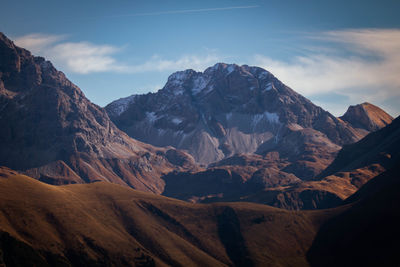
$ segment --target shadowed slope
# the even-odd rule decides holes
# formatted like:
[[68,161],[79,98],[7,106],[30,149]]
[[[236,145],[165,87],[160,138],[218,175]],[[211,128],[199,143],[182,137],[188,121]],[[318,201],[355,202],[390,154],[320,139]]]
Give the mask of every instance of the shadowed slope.
[[[308,181],[301,181],[291,174],[283,172],[289,167],[277,169],[278,163],[284,166],[285,162],[280,161],[270,153],[269,157],[240,155],[226,159],[215,165],[219,168],[193,174],[181,173],[171,173],[163,178],[168,180],[163,194],[189,200],[197,200],[210,202],[214,201],[245,201],[261,203],[288,209],[321,209],[334,207],[340,204],[345,199],[354,193],[369,180],[395,165],[400,161],[400,118],[396,118],[392,123],[381,129],[368,135],[358,142],[344,147],[330,166],[319,175],[321,177]],[[217,169],[220,174],[214,187],[208,186],[209,192],[197,185],[203,181],[209,184],[208,178],[212,178],[211,174],[215,174]],[[186,190],[184,195],[170,188],[173,184],[183,186]],[[218,195],[218,190],[222,196]],[[204,197],[200,197],[202,192]]]
[[400,159],[400,117],[398,117],[390,124],[384,128],[370,134],[358,142],[350,145],[344,146],[336,158],[326,170],[320,174],[320,177],[331,175],[338,172],[344,172],[375,164],[378,164],[385,168],[389,168]]
[[400,261],[398,254],[400,244],[398,241],[400,238],[400,212],[399,208],[400,202],[400,162],[398,161],[395,167],[373,179],[366,184],[355,194],[346,201],[351,208],[334,217],[324,224],[318,234],[308,254],[308,257],[313,266],[400,266]]
[[338,206],[345,199],[354,193],[369,180],[396,165],[400,160],[400,118],[396,118],[387,126],[375,132],[369,134],[361,140],[353,144],[347,145],[341,149],[333,163],[320,174],[318,179],[295,184],[279,188],[272,188],[243,199],[242,200],[263,203],[285,208],[304,209],[327,208]]
[[[101,182],[83,185],[53,186],[44,184],[10,170],[2,168],[0,172],[0,224],[3,259],[6,264],[20,259],[17,254],[25,253],[40,261],[78,265],[94,265],[98,264],[129,265],[151,264],[162,265],[190,265],[213,266],[252,264],[256,266],[277,265],[287,265],[306,266],[305,254],[311,243],[319,224],[333,212],[321,214],[313,212],[291,212],[261,205],[246,203],[214,204],[192,204],[133,190],[129,188]],[[14,248],[5,249],[5,242],[12,240]]]

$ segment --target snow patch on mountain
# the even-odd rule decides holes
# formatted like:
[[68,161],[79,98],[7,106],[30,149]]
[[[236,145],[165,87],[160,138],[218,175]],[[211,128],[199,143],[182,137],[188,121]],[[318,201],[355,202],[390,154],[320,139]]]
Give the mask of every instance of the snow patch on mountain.
[[131,103],[133,103],[136,96],[137,95],[133,95],[123,98],[121,98],[111,103],[110,107],[113,113],[119,116],[121,114],[126,110]]
[[208,68],[204,71],[204,74],[208,74],[220,71],[223,71],[224,74],[227,75],[231,74],[233,71],[239,67],[238,65],[234,64],[217,63],[213,66]]
[[268,123],[278,124],[280,123],[278,114],[274,113],[265,112],[261,114],[258,114],[254,115],[251,123],[253,127],[254,127],[260,123],[260,122],[265,121],[270,122]]
[[155,124],[154,123],[158,118],[159,117],[155,115],[155,112],[146,112],[146,120],[150,122],[151,124]]
[[174,124],[179,125],[181,122],[182,124],[182,119],[176,118],[174,118],[171,120]]
[[228,112],[230,113],[226,113],[226,120],[229,121],[230,121],[230,120],[232,117],[232,112]]
[[273,84],[271,82],[267,83],[267,84],[264,89],[264,91],[268,91],[272,89],[273,88]]
[[235,70],[235,66],[233,65],[228,65],[226,69],[227,69],[227,73],[228,75],[234,71]]
[[265,71],[262,71],[258,76],[259,79],[264,80],[262,79],[267,79],[269,75],[269,72]]
[[190,73],[195,72],[192,70],[186,70],[184,71],[180,71],[176,72],[169,76],[168,81],[165,87],[166,88],[167,88],[175,95],[180,95],[184,93],[184,89],[183,85],[189,78]]
[[179,71],[170,75],[168,79],[168,82],[174,85],[179,85],[186,79],[187,75],[187,71]]
[[164,129],[159,128],[158,127],[157,132],[159,136],[163,136],[165,134],[166,130]]
[[206,88],[210,80],[206,78],[202,75],[201,75],[193,81],[193,84],[192,93],[195,95],[199,93],[204,89]]

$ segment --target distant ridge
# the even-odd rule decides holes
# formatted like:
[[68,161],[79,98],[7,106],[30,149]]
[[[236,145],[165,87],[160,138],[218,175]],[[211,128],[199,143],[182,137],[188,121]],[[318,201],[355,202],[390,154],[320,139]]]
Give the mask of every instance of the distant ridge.
[[372,104],[367,102],[353,106],[350,106],[344,115],[339,118],[351,124],[354,128],[370,132],[378,130],[391,123],[394,118],[388,114],[380,108]]

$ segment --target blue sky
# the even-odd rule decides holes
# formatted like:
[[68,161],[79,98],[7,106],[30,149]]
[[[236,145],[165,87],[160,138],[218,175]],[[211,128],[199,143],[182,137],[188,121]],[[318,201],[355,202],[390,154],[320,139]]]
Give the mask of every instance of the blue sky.
[[265,68],[295,90],[336,115],[344,113],[348,105],[368,101],[382,107],[394,116],[400,115],[400,19],[398,15],[400,1],[370,1],[366,0],[328,1],[267,1],[222,0],[218,1],[73,1],[33,1],[3,0],[0,12],[0,30],[20,45],[50,60],[76,84],[80,87],[91,101],[102,107],[113,100],[133,94],[144,93],[162,88],[170,74],[175,71],[191,68],[200,71],[218,62],[255,65]]

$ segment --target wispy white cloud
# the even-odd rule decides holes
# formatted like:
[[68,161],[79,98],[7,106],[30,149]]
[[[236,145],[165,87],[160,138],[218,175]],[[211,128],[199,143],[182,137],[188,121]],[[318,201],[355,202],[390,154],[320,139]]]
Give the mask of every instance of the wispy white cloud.
[[53,60],[61,65],[66,67],[69,70],[77,73],[86,74],[94,72],[120,71],[124,69],[124,65],[117,62],[112,56],[115,53],[119,51],[119,49],[115,47],[107,45],[97,45],[87,42],[82,42],[74,43],[68,42],[58,44],[49,48],[46,53],[48,58]]
[[[355,30],[347,30],[323,32],[317,35],[307,36],[317,41],[312,48],[305,49],[302,56],[298,56],[286,61],[259,54],[247,63],[260,66],[270,71],[285,83],[300,93],[318,102],[322,107],[327,108],[336,115],[343,113],[349,103],[353,104],[366,101],[378,104],[387,103],[384,107],[395,115],[399,114],[399,109],[395,107],[395,101],[400,99],[400,29],[367,29]],[[67,35],[30,34],[15,39],[15,43],[30,50],[35,54],[43,56],[52,61],[60,68],[67,71],[82,74],[101,72],[128,73],[163,72],[171,72],[189,68],[197,70],[203,70],[212,64],[227,59],[210,50],[203,53],[182,55],[174,59],[170,59],[157,55],[152,56],[142,63],[132,64],[118,60],[117,54],[122,52],[123,48],[110,45],[98,44],[87,42],[70,42]],[[335,102],[328,97],[317,97],[323,95],[333,95],[343,95],[348,101]]]
[[63,40],[68,36],[64,35],[50,35],[38,33],[33,33],[31,34],[25,35],[14,39],[14,43],[21,47],[29,49],[32,53],[36,54],[40,54],[43,50],[45,48],[59,41]]
[[108,45],[99,45],[88,42],[66,42],[67,36],[65,35],[52,35],[35,33],[15,38],[16,45],[26,48],[36,55],[43,56],[50,60],[58,66],[64,68],[68,71],[84,74],[94,72],[119,71],[125,67],[118,62],[112,56],[121,49],[114,46]]
[[87,42],[65,42],[66,36],[38,34],[31,34],[14,39],[15,43],[20,46],[31,50],[34,54],[43,56],[52,61],[58,66],[68,71],[81,74],[87,74],[97,72],[137,73],[150,72],[175,71],[190,68],[198,70],[202,70],[212,64],[221,59],[214,52],[207,52],[206,54],[190,55],[183,55],[176,59],[166,59],[156,54],[143,63],[139,64],[130,64],[118,61],[114,54],[121,52],[121,48],[109,45],[100,45]]
[[[295,57],[289,61],[278,60],[262,55],[255,55],[254,63],[269,70],[280,79],[300,93],[310,97],[311,96],[334,93],[346,96],[355,103],[359,101],[370,101],[376,103],[380,103],[392,98],[400,98],[400,29],[363,29],[361,30],[348,30],[324,32],[312,38],[338,45],[337,51],[346,49],[346,53],[330,53],[323,49],[318,50],[314,53],[308,53],[304,56]],[[327,101],[326,105],[333,105]]]
[[176,60],[168,60],[156,55],[144,63],[139,65],[131,66],[126,66],[124,71],[129,72],[135,73],[153,71],[173,71],[187,69],[203,70],[207,67],[221,59],[220,57],[213,53],[209,54],[203,55],[184,55]]

